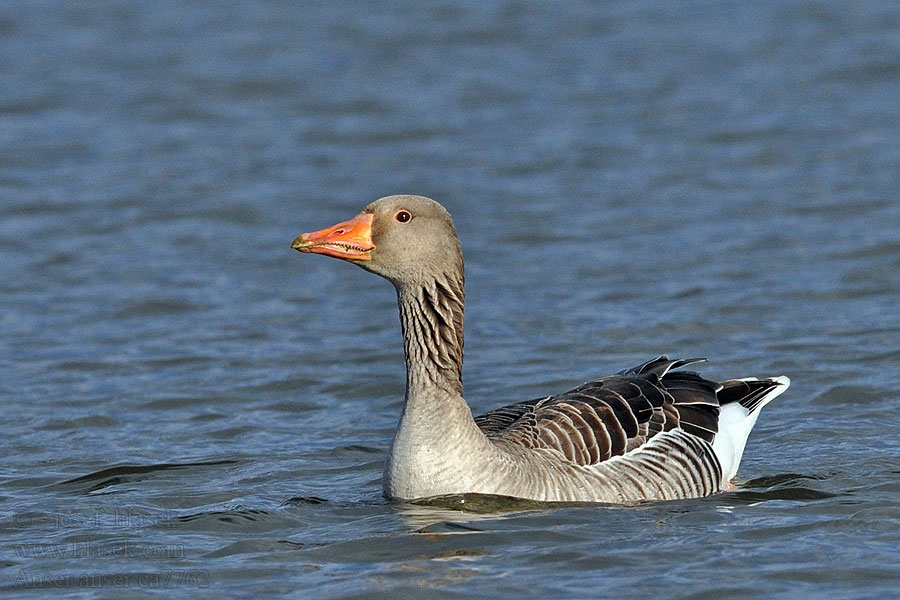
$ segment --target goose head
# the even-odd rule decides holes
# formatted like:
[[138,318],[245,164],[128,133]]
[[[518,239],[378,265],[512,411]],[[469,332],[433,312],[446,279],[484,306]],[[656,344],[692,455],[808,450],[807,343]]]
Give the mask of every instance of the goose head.
[[396,195],[382,198],[371,203],[353,218],[324,229],[302,234],[293,241],[292,248],[302,252],[321,254],[345,260],[390,280],[398,288],[410,285],[422,285],[437,278],[461,279],[463,268],[462,258],[457,235],[448,212],[438,202],[422,196]]

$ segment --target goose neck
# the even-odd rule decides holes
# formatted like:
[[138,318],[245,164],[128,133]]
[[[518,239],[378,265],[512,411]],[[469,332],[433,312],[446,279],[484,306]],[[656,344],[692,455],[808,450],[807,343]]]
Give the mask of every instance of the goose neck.
[[397,287],[407,370],[407,397],[418,395],[429,396],[448,394],[461,398],[462,390],[461,372],[463,356],[464,295],[462,277],[441,277],[425,283]]

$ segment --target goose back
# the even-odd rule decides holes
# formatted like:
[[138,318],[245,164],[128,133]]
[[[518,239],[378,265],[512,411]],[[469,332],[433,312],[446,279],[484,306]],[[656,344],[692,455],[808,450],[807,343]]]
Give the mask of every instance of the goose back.
[[674,370],[706,359],[671,360],[664,355],[638,366],[621,371],[615,375],[594,379],[564,393],[509,405],[475,417],[475,422],[486,436],[496,444],[505,448],[545,449],[558,452],[567,463],[585,467],[598,464],[641,447],[659,434],[678,429],[703,442],[712,444],[718,429],[720,405],[738,401],[749,410],[775,386],[773,382],[732,380],[720,383],[705,379],[695,372]]

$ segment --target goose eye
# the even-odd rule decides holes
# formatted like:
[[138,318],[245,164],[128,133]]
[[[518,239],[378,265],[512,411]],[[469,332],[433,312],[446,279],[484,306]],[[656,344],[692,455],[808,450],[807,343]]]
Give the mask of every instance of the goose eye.
[[406,210],[401,210],[394,214],[394,219],[401,223],[404,223],[408,222],[412,219],[412,215]]

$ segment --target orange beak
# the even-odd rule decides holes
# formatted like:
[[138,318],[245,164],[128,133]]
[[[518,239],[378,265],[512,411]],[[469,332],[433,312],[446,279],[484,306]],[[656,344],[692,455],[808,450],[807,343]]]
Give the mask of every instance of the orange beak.
[[371,252],[375,247],[372,241],[372,230],[373,213],[361,213],[352,219],[318,231],[302,234],[295,239],[291,247],[301,252],[316,253],[351,261],[371,261]]

